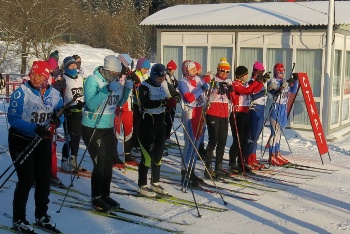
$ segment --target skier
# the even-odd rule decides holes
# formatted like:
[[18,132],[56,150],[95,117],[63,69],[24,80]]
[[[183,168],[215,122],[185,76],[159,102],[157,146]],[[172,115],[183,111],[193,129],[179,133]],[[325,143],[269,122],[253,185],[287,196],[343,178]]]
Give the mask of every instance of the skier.
[[[204,140],[205,133],[207,128],[205,123],[204,122],[203,138],[202,136],[201,141],[199,145],[198,152],[202,159],[203,160],[205,161],[206,159],[206,151],[205,147]],[[203,75],[202,72],[202,67],[200,63],[194,61],[196,68],[196,75],[202,79],[205,77],[205,80],[209,80],[211,79],[210,74],[207,74]]]
[[204,122],[205,122],[203,110],[206,103],[206,98],[205,93],[209,88],[209,84],[210,79],[206,80],[203,80],[196,75],[197,70],[194,62],[190,60],[185,60],[182,65],[183,78],[179,80],[179,91],[182,97],[184,107],[182,115],[182,121],[184,125],[184,134],[185,144],[183,157],[182,159],[181,182],[186,188],[188,183],[195,187],[205,182],[202,179],[195,175],[194,171],[197,158],[197,151],[200,143],[201,143],[204,132]]
[[243,171],[247,172],[251,172],[251,167],[247,163],[247,153],[248,140],[250,132],[249,110],[250,104],[250,95],[256,92],[261,89],[264,84],[263,81],[263,76],[261,75],[248,86],[247,84],[248,78],[248,69],[244,66],[238,66],[235,71],[235,79],[233,83],[233,90],[230,94],[232,103],[232,110],[229,118],[233,141],[229,151],[229,160],[230,170],[231,174],[237,174]]
[[[142,154],[138,172],[139,176],[138,183],[139,189],[139,193],[147,197],[154,197],[157,193],[165,195],[169,193],[159,184],[160,176],[160,169],[161,161],[165,145],[165,121],[164,123],[166,109],[173,109],[181,99],[180,94],[174,89],[172,85],[165,81],[166,69],[164,65],[160,64],[155,64],[151,69],[150,78],[145,81],[143,81],[139,87],[139,97],[141,108],[142,119],[141,117],[139,124],[138,138]],[[147,185],[147,175],[149,167],[151,167],[151,190]]]
[[[266,103],[266,90],[264,85],[262,88],[255,93],[251,95],[251,106],[249,111],[250,119],[250,137],[248,140],[248,153],[247,164],[250,165],[252,170],[259,170],[264,168],[265,166],[259,162],[256,158],[257,143],[264,124],[264,111]],[[264,74],[265,70],[263,64],[258,61],[256,61],[253,66],[252,77],[248,84],[250,84],[256,79],[258,75],[263,74],[266,80],[270,79],[269,73]]]
[[35,61],[30,71],[30,80],[21,85],[12,93],[8,110],[8,119],[10,126],[8,139],[9,143],[9,149],[12,160],[15,162],[17,158],[37,136],[41,137],[41,141],[26,158],[22,164],[19,160],[15,164],[18,180],[14,194],[13,205],[13,228],[19,232],[24,233],[34,233],[33,228],[26,219],[26,205],[30,190],[34,182],[36,182],[34,200],[35,198],[35,215],[36,223],[41,226],[51,230],[55,229],[55,224],[47,213],[50,193],[51,163],[52,137],[47,125],[50,124],[52,128],[58,128],[64,117],[55,118],[55,112],[62,108],[63,102],[59,92],[48,85],[48,80],[50,76],[50,65],[45,61]]
[[[177,144],[176,142],[170,139],[170,136],[173,125],[174,117],[175,117],[176,107],[171,109],[165,113],[165,121],[166,125],[165,132],[166,140],[165,144],[167,145],[172,144],[172,145]],[[174,74],[177,68],[177,67],[176,63],[172,60],[170,61],[169,61],[166,67],[167,68],[166,75],[166,81],[172,85],[175,90],[178,88],[178,81],[175,77]]]
[[61,169],[65,171],[73,171],[77,170],[86,171],[82,166],[78,168],[78,164],[77,159],[82,131],[81,129],[82,127],[81,123],[82,119],[82,110],[85,104],[84,100],[83,91],[83,87],[84,81],[82,76],[78,73],[76,61],[73,57],[69,56],[63,60],[63,79],[65,80],[66,86],[63,90],[63,96],[64,104],[71,102],[75,98],[77,99],[71,105],[65,113],[65,120],[64,127],[65,125],[66,143],[63,145],[62,150]]
[[104,66],[100,66],[95,69],[94,73],[87,78],[84,84],[84,97],[85,103],[82,124],[82,136],[94,165],[91,180],[91,195],[92,199],[91,204],[93,209],[100,211],[107,211],[111,208],[119,208],[121,205],[110,197],[110,187],[112,176],[114,157],[117,154],[116,149],[116,141],[114,131],[114,121],[116,105],[123,106],[133,87],[132,81],[126,81],[123,86],[119,80],[122,67],[119,59],[114,55],[109,55],[104,58]]
[[84,79],[84,70],[82,66],[81,65],[82,61],[80,56],[76,54],[72,56],[75,60],[76,61],[77,69],[77,73],[83,77]]
[[[228,131],[229,103],[230,94],[232,91],[232,81],[229,79],[227,79],[230,71],[230,66],[226,59],[227,58],[221,58],[219,63],[218,63],[216,76],[212,79],[213,85],[209,98],[209,102],[206,115],[206,123],[208,131],[208,144],[206,150],[206,166],[208,171],[206,169],[203,176],[207,178],[214,177],[219,177],[223,175],[227,174],[227,172],[223,170],[222,165],[225,147],[226,146]],[[216,147],[216,153],[215,172],[211,169],[213,153]],[[210,175],[208,174],[209,170]]]
[[272,104],[272,108],[270,116],[270,122],[271,134],[269,140],[269,164],[276,166],[281,166],[285,165],[290,162],[282,156],[280,152],[280,141],[283,129],[284,129],[287,123],[287,106],[289,93],[296,93],[299,85],[297,78],[293,76],[287,80],[284,79],[285,71],[283,63],[277,63],[274,67],[274,77],[269,81],[267,85],[269,94],[272,94],[274,102]]
[[[124,135],[123,138],[123,146],[125,160],[128,164],[137,165],[135,158],[131,156],[131,152],[132,144],[131,140],[133,129],[133,122],[132,99],[131,92],[129,96],[123,106],[117,106],[116,108],[114,122],[115,133],[117,141],[121,133],[121,126],[123,126]],[[122,64],[122,71],[121,69],[122,76],[119,81],[123,84],[129,79],[130,79],[130,75],[132,71],[133,62],[131,57],[127,54],[119,54],[118,57]],[[123,162],[120,159],[116,154],[114,164],[118,167],[123,166]]]
[[144,80],[148,79],[149,75],[150,63],[148,59],[144,58],[139,58],[136,64],[135,72],[134,70],[130,75],[131,79],[132,80],[134,84],[133,91],[132,96],[133,94],[133,101],[132,105],[133,113],[133,122],[132,143],[132,151],[135,157],[136,156],[140,156],[141,154],[138,141],[137,139],[138,127],[139,121],[141,117],[139,104],[138,95],[139,95],[138,88]]

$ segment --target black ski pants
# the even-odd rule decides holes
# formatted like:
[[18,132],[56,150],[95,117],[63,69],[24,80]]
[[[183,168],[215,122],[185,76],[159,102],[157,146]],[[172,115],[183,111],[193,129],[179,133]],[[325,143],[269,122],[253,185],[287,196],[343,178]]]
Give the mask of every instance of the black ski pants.
[[95,133],[93,128],[82,126],[82,137],[85,144],[88,148],[89,153],[94,165],[91,178],[91,193],[92,197],[109,196],[110,194],[110,186],[112,177],[114,158],[115,155],[117,155],[116,140],[113,127],[109,128],[100,129],[96,128]]
[[248,141],[250,134],[250,122],[249,113],[241,112],[231,112],[229,119],[232,133],[233,142],[230,148],[229,153],[229,162],[230,166],[236,165],[240,166],[244,165],[247,159]]
[[138,139],[140,144],[141,150],[141,159],[138,172],[139,174],[138,185],[140,186],[147,185],[147,175],[149,167],[151,167],[151,182],[155,183],[159,182],[160,178],[160,169],[161,161],[163,154],[165,142],[165,134],[164,127],[165,129],[164,117],[165,117],[164,113],[160,114],[153,114],[153,115],[145,113],[139,123],[138,135]]
[[224,118],[210,115],[206,114],[206,121],[208,133],[208,144],[206,150],[206,164],[207,166],[211,165],[212,161],[213,153],[216,147],[216,165],[215,169],[217,169],[219,164],[221,164],[223,159],[226,144],[228,132],[228,118]]
[[[42,139],[40,143],[35,147],[31,153],[26,155],[28,157],[21,163],[15,163],[15,167],[18,179],[14,193],[13,206],[13,221],[26,220],[26,206],[30,191],[35,181],[35,190],[34,194],[35,204],[35,217],[40,218],[46,214],[47,214],[49,200],[50,190],[51,166],[52,156],[51,158],[52,143],[51,139]],[[21,134],[12,127],[10,127],[8,136],[9,150],[12,160],[15,161],[16,159],[34,139]]]

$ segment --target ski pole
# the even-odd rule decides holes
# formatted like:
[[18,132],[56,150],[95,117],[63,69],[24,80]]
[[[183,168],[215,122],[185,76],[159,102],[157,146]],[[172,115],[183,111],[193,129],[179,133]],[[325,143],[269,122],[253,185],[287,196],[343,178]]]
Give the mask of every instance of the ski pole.
[[190,136],[182,121],[179,116],[175,113],[175,115],[178,119],[183,127],[184,131],[189,138],[190,143],[191,143],[194,148],[195,151],[197,155],[200,159],[203,164],[205,169],[209,175],[211,180],[213,183],[217,191],[217,192],[220,196],[224,203],[224,205],[226,205],[228,204],[224,199],[217,186],[215,182],[210,174],[208,169],[205,164],[197,149],[198,148],[196,148],[194,143],[190,137]]
[[[11,167],[16,165],[17,163],[20,165],[25,161],[28,156],[29,156],[42,140],[42,137],[38,136],[32,140],[28,146],[23,150],[21,154],[16,157],[16,158],[8,168],[1,174],[0,179],[4,176]],[[78,97],[76,97],[72,99],[72,101],[63,106],[59,112],[54,116],[57,118],[58,118],[63,114],[64,110],[70,106],[76,99]],[[16,169],[14,169],[6,179],[0,187],[0,190],[4,185],[11,177],[14,173]],[[45,128],[48,129],[51,127],[49,123]]]
[[[93,131],[91,135],[88,143],[86,146],[85,150],[77,167],[78,169],[82,163],[82,162],[89,147],[93,137],[96,131],[98,125],[102,117],[103,113],[105,109],[108,104],[108,102],[112,97],[112,92],[110,92],[104,104],[102,109],[98,115],[98,116],[95,123]],[[59,209],[59,210],[55,211],[59,214],[67,197],[69,192],[70,192],[71,187],[73,187],[73,182],[78,173],[74,173],[73,177],[71,179],[71,184],[69,185],[66,193]],[[94,160],[91,161],[95,164],[93,165],[96,166]]]
[[[206,97],[206,101],[203,109],[202,110],[201,114],[196,131],[194,138],[195,138],[199,135],[198,134],[201,127],[203,132],[204,130],[204,124],[206,112],[210,105],[210,96],[212,91],[214,87],[215,79],[215,77],[213,77],[210,82],[209,90],[207,92]],[[194,144],[190,138],[190,137],[189,133],[188,136],[190,140],[193,144],[193,148],[191,151],[188,168],[185,179],[186,178],[190,178],[192,171],[193,166],[194,168],[196,154],[193,154],[195,150],[198,153],[197,147],[199,147],[195,144]],[[183,184],[183,188],[186,191],[187,184]],[[201,157],[200,156],[200,160],[201,160],[203,164],[205,164]],[[209,175],[209,171],[207,171],[208,173]],[[203,120],[203,124],[202,122]]]
[[[192,186],[193,185],[190,185],[190,189],[193,197],[196,208],[197,209],[198,217],[202,217],[202,216],[199,211],[198,205],[196,200]],[[178,145],[179,150],[181,157],[182,159],[183,157],[181,149],[179,142],[178,137],[176,133],[176,130],[174,130],[175,134],[176,141]],[[186,169],[187,169],[184,161],[182,160],[183,165],[186,171]],[[170,115],[169,117],[171,118]],[[174,129],[174,126],[173,127]]]

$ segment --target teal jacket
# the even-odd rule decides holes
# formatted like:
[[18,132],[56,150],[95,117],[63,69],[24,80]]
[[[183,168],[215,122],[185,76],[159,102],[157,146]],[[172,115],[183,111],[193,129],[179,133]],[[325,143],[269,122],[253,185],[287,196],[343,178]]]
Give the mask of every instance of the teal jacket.
[[[87,78],[84,84],[84,97],[86,105],[85,105],[83,114],[82,125],[93,128],[97,128],[101,129],[106,128],[112,128],[114,125],[115,110],[119,100],[123,95],[123,85],[121,84],[116,92],[109,92],[108,87],[108,81],[103,77],[99,71],[101,67],[97,67],[94,71],[94,73]],[[100,114],[101,116],[100,120],[97,124]],[[106,108],[103,110],[104,106]]]

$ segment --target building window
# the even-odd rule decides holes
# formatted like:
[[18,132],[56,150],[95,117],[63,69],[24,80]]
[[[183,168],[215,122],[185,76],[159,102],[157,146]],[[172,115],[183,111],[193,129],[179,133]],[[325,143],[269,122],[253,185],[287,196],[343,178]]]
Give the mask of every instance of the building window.
[[183,51],[182,47],[178,46],[164,46],[163,49],[163,64],[166,66],[169,61],[172,60],[176,63],[178,68],[177,69],[174,74],[175,77],[179,80],[182,76],[181,66],[183,61]]
[[314,97],[320,97],[321,95],[321,86],[322,64],[322,50],[318,49],[299,49],[297,50],[296,63],[295,72],[305,72],[307,73]]
[[291,74],[292,64],[292,49],[267,49],[267,57],[265,67],[266,71],[271,71],[273,75],[273,68],[276,63],[280,63],[284,64],[286,72],[285,78],[288,79],[287,75]]
[[333,101],[331,105],[331,123],[332,125],[335,124],[339,123],[339,101]]
[[186,47],[186,60],[191,60],[199,63],[202,67],[202,72],[205,73],[208,71],[207,64],[207,60],[208,48],[206,47]]
[[214,47],[211,48],[210,66],[210,70],[212,74],[216,74],[217,70],[217,66],[220,61],[220,58],[225,57],[230,65],[231,67],[231,75],[234,70],[232,60],[233,51],[232,48]]
[[247,67],[250,72],[254,64],[256,60],[257,61],[263,62],[263,49],[261,48],[246,48],[242,47],[244,48],[240,48],[239,63],[236,65],[240,66],[244,66]]
[[345,67],[345,71],[343,89],[343,93],[342,112],[342,120],[345,121],[349,119],[349,114],[350,112],[349,108],[350,96],[350,51],[346,51],[345,58],[345,63],[344,61]]
[[341,67],[342,51],[340,50],[335,50],[334,64],[333,69],[334,67],[333,82],[332,88],[333,92],[332,95],[333,97],[340,96],[340,90],[341,72]]

